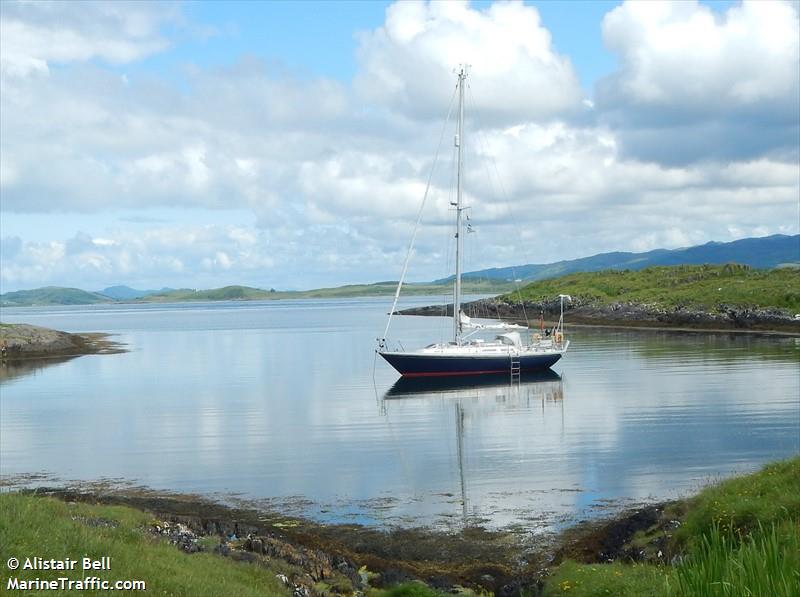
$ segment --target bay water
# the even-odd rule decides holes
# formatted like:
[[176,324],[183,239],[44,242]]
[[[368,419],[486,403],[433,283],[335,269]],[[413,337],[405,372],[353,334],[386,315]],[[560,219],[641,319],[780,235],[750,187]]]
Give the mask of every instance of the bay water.
[[[800,452],[800,338],[749,334],[622,330],[566,326],[571,348],[550,374],[525,377],[517,384],[502,376],[474,382],[405,382],[374,353],[376,338],[382,333],[390,300],[383,298],[129,305],[2,309],[3,323],[25,322],[73,332],[109,332],[129,352],[40,362],[23,367],[0,365],[0,473],[7,485],[38,475],[40,484],[99,481],[137,484],[159,490],[197,493],[226,501],[244,501],[323,521],[389,526],[457,527],[468,524],[533,531],[548,530],[635,504],[687,495],[709,482]],[[452,321],[433,317],[395,317],[391,336],[408,348],[448,339]],[[400,307],[439,303],[442,297],[413,297]]]

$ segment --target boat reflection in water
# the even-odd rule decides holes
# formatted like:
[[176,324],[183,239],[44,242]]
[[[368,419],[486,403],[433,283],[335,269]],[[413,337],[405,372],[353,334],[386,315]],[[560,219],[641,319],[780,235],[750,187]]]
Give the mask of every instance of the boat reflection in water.
[[493,419],[502,426],[505,419],[515,420],[517,431],[527,428],[530,433],[531,417],[545,419],[544,414],[547,407],[555,407],[560,411],[561,427],[563,431],[563,384],[561,376],[551,369],[539,372],[528,373],[512,381],[508,374],[463,377],[401,378],[385,393],[379,404],[381,414],[392,420],[392,410],[398,409],[398,418],[402,418],[402,411],[411,406],[415,412],[429,408],[439,412],[452,409],[455,427],[456,461],[461,497],[461,515],[464,526],[469,526],[472,519],[478,522],[485,504],[475,504],[471,509],[468,499],[468,468],[465,464],[466,454],[482,460],[485,456],[481,447],[472,450],[467,445],[466,428],[479,433],[481,425],[491,425]]
[[383,397],[387,400],[451,395],[456,398],[495,398],[500,394],[506,394],[511,398],[538,399],[550,401],[563,400],[562,377],[552,369],[539,372],[522,373],[518,382],[516,378],[512,381],[508,373],[463,377],[400,377]]

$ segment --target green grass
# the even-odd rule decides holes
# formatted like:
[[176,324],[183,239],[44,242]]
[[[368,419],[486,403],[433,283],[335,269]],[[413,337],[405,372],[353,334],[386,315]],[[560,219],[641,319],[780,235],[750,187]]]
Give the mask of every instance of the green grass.
[[544,596],[565,595],[583,597],[606,596],[625,597],[643,597],[667,595],[669,577],[672,573],[656,566],[644,565],[627,565],[619,563],[591,565],[583,565],[567,560],[546,581]]
[[551,301],[559,294],[569,294],[580,302],[603,305],[629,301],[665,308],[686,307],[711,310],[722,304],[737,307],[786,309],[792,313],[800,312],[800,268],[786,268],[762,270],[734,264],[721,265],[686,265],[663,267],[652,267],[637,271],[619,270],[572,274],[553,279],[537,281],[501,298],[514,302],[518,301],[520,293],[524,300],[537,301]]
[[723,531],[716,525],[703,535],[684,565],[676,568],[675,593],[681,595],[707,597],[748,595],[759,596],[800,596],[800,536],[796,522],[786,521],[781,524],[771,524],[767,529],[760,527],[741,539],[731,531]]
[[675,566],[635,565],[621,563],[585,565],[568,561],[559,566],[546,581],[545,595],[597,596],[602,595],[656,595],[689,597],[720,596],[749,596],[795,597],[800,594],[800,456],[772,464],[753,474],[730,479],[706,488],[696,496],[670,509],[669,516],[682,519],[682,523],[672,539],[673,549],[683,553],[683,561]]
[[760,525],[780,524],[786,521],[800,522],[800,457],[791,459],[769,464],[756,473],[729,479],[705,489],[685,504],[686,512],[682,526],[676,531],[675,538],[678,545],[691,547],[692,543],[704,535],[708,535],[715,526],[724,533],[732,532],[740,538],[760,531]]
[[[4,592],[9,575],[5,569],[5,561],[12,556],[22,560],[34,556],[59,559],[110,556],[111,571],[72,571],[18,570],[15,576],[21,580],[39,578],[52,580],[62,577],[81,579],[85,576],[98,576],[108,581],[129,579],[144,580],[147,585],[147,594],[208,597],[223,595],[258,596],[291,594],[275,576],[275,571],[258,565],[240,563],[211,554],[201,553],[188,555],[150,535],[146,528],[152,521],[149,515],[127,507],[93,506],[82,504],[69,504],[50,498],[40,498],[13,493],[0,494],[0,554],[3,568],[2,583]],[[84,591],[82,595],[109,594],[105,592]],[[51,590],[40,594],[53,594]],[[39,593],[26,591],[26,595]]]
[[387,590],[373,590],[367,593],[368,597],[444,597],[448,594],[430,588],[420,583],[413,582],[409,582],[391,588]]

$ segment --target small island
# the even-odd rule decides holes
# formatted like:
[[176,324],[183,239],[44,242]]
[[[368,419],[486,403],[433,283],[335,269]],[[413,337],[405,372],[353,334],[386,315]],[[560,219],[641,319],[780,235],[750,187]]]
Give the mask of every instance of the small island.
[[[464,304],[464,312],[471,317],[496,318],[536,326],[541,315],[548,321],[558,317],[560,306],[559,294],[570,294],[572,301],[565,304],[567,324],[700,330],[749,331],[800,334],[800,269],[791,267],[770,269],[758,269],[738,264],[720,265],[685,265],[652,267],[640,270],[611,270],[575,273],[555,278],[533,282],[509,293]],[[399,311],[405,315],[452,315],[452,305],[437,305]]]

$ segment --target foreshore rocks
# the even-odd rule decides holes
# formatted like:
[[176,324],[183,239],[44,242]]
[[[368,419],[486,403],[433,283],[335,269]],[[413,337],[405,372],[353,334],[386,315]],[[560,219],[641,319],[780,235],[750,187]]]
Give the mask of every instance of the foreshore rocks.
[[[302,519],[288,519],[276,513],[222,505],[191,495],[161,494],[144,489],[118,492],[99,488],[93,491],[41,487],[34,491],[37,495],[56,497],[65,501],[131,506],[154,516],[146,532],[165,540],[186,553],[208,552],[239,561],[268,566],[295,597],[366,595],[371,588],[385,588],[415,579],[444,592],[457,593],[466,588],[476,593],[510,597],[541,594],[542,582],[551,567],[567,557],[580,562],[641,561],[664,563],[670,557],[663,539],[674,530],[674,522],[665,513],[664,504],[648,505],[624,512],[612,519],[587,521],[558,535],[528,536],[470,526],[454,533],[421,528],[381,530],[353,525],[325,525]],[[648,539],[633,546],[630,541],[638,531],[649,531]],[[94,527],[103,521],[86,521]]]
[[36,359],[47,357],[64,357],[91,354],[109,354],[125,351],[120,344],[108,340],[108,334],[97,333],[83,334],[74,334],[28,324],[9,324],[1,323],[0,328],[0,357],[4,360]]
[[[727,330],[795,333],[800,334],[800,317],[777,309],[745,308],[720,304],[711,312],[681,305],[669,309],[657,306],[628,301],[603,305],[576,297],[572,302],[564,302],[565,316],[570,324],[596,325],[625,327],[686,328],[704,330]],[[542,313],[548,322],[557,320],[560,310],[560,299],[540,302],[529,301],[517,303],[492,298],[465,303],[462,308],[468,317],[501,319],[534,326]],[[453,306],[449,304],[406,309],[397,313],[405,315],[440,316],[452,316]]]
[[353,524],[325,525],[302,519],[288,519],[279,513],[220,505],[195,496],[163,495],[144,489],[117,492],[99,488],[95,491],[39,487],[36,495],[56,497],[65,501],[131,506],[154,516],[147,532],[166,540],[186,553],[209,552],[240,561],[269,566],[295,596],[365,595],[371,588],[386,588],[402,582],[417,580],[442,591],[457,592],[467,587],[480,594],[515,596],[535,590],[546,567],[545,547],[539,538],[534,545],[509,532],[470,527],[457,532],[438,531],[424,528],[376,529]]
[[[296,545],[275,536],[265,535],[249,525],[244,527],[238,523],[219,520],[207,520],[191,517],[175,516],[154,521],[150,528],[151,533],[164,539],[187,554],[209,551],[241,561],[253,561],[262,556],[266,561],[278,560],[303,571],[288,575],[280,573],[276,576],[297,596],[308,596],[316,594],[315,587],[320,582],[332,583],[357,589],[362,587],[362,579],[353,563],[342,557],[331,556],[323,551]],[[245,537],[236,534],[248,531]]]

